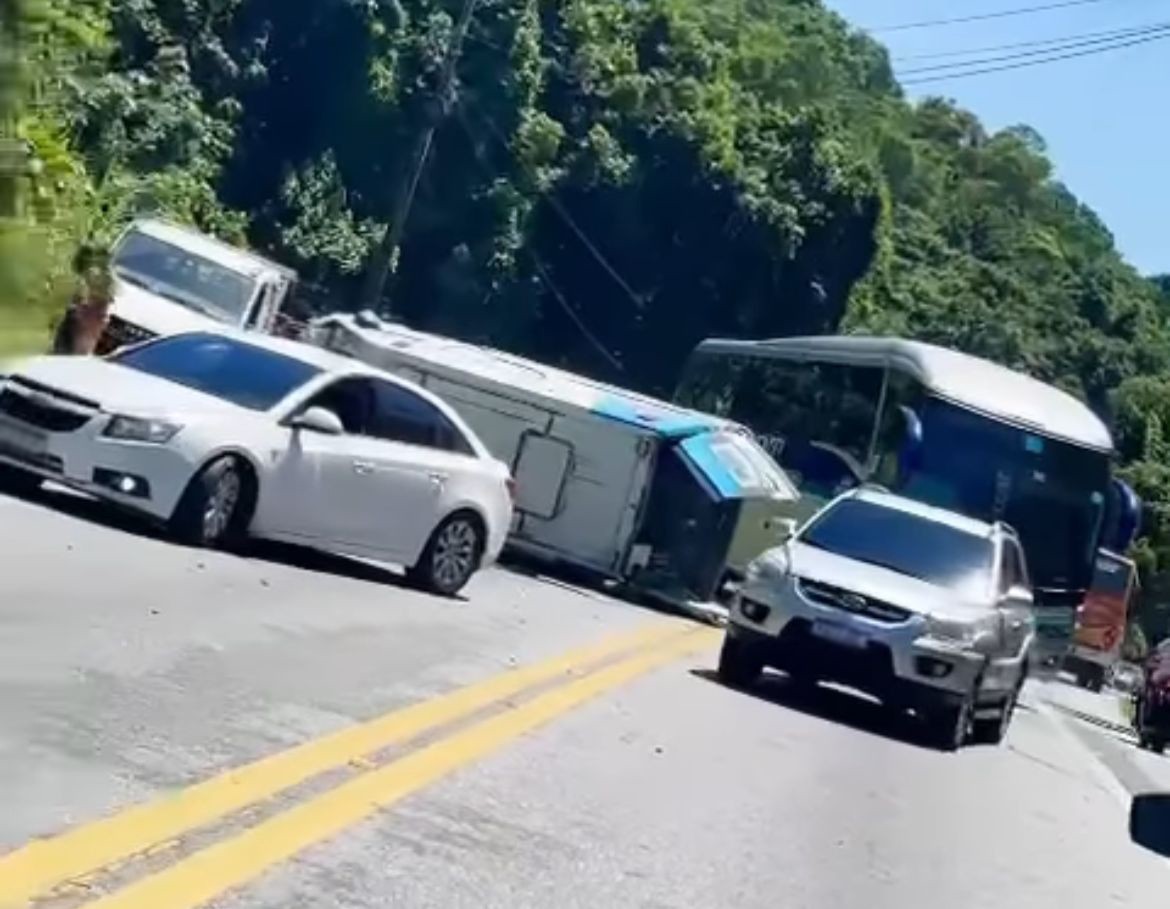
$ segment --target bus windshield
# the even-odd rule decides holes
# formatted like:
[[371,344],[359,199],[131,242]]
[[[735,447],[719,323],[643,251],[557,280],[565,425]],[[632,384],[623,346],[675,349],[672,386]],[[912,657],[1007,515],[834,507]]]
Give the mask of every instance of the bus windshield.
[[907,497],[990,521],[1002,520],[1013,526],[1021,537],[1037,587],[1056,590],[1084,590],[1090,583],[1109,481],[1109,455],[1028,432],[934,397],[926,397],[917,412],[922,428],[922,443],[914,454],[902,453],[894,489]]

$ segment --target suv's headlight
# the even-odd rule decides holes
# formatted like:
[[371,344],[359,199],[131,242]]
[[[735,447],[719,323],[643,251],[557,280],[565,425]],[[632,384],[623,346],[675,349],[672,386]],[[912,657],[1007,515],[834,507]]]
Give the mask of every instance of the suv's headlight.
[[172,439],[182,427],[180,424],[158,419],[132,417],[128,416],[113,416],[103,431],[103,436],[114,439],[155,444],[164,444]]
[[781,550],[774,550],[765,553],[749,563],[745,571],[747,582],[779,583],[785,580],[789,573],[789,562],[785,553]]
[[995,643],[999,631],[997,617],[993,615],[981,616],[968,619],[956,617],[944,617],[927,615],[926,619],[927,629],[931,636],[946,641],[971,649],[982,649]]

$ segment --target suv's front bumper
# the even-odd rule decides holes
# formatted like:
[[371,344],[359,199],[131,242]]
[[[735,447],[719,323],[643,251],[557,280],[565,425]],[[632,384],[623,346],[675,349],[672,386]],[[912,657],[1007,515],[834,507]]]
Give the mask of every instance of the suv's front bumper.
[[[748,583],[739,591],[730,610],[727,634],[743,642],[764,665],[858,688],[886,701],[908,707],[931,705],[975,695],[979,702],[993,702],[1002,698],[1016,682],[1016,672],[1004,673],[982,654],[962,647],[959,643],[930,636],[923,616],[915,615],[902,622],[885,622],[816,603],[800,595],[792,583],[781,586]],[[817,632],[822,622],[845,628],[857,637],[857,647],[830,640]]]

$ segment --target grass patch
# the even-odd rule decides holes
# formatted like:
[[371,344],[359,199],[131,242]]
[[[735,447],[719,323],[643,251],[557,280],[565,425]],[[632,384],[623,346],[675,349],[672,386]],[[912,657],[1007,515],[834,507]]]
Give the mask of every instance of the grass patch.
[[30,307],[15,309],[0,309],[0,359],[45,352],[50,342],[50,317],[45,310]]

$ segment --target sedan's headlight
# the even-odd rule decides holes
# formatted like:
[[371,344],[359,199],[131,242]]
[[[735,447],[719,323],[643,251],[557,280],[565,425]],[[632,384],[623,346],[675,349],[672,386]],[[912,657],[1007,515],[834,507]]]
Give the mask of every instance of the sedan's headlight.
[[779,583],[784,581],[789,573],[789,562],[785,553],[781,550],[773,550],[762,555],[750,562],[745,571],[747,581],[754,583]]
[[926,619],[927,629],[931,636],[970,649],[983,649],[994,644],[998,635],[998,621],[996,615],[991,615],[968,618],[928,615]]
[[107,438],[153,444],[164,444],[172,439],[183,426],[166,420],[125,416],[113,416],[102,433]]

